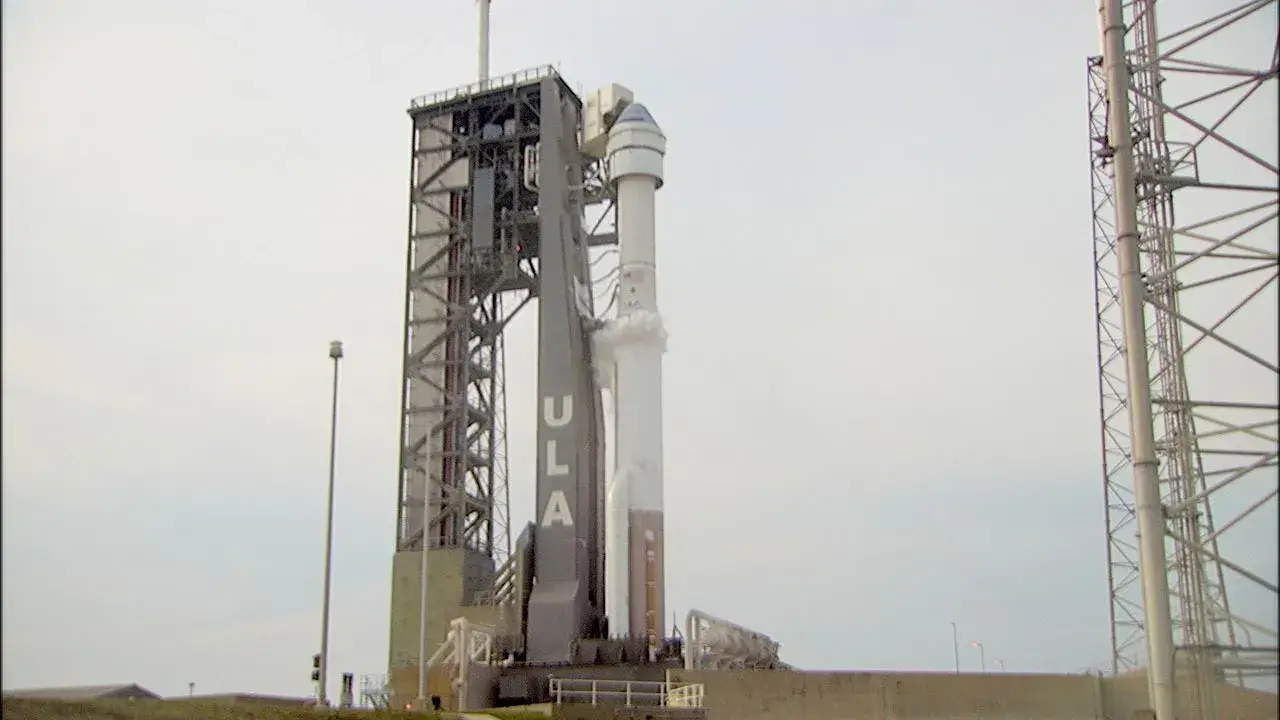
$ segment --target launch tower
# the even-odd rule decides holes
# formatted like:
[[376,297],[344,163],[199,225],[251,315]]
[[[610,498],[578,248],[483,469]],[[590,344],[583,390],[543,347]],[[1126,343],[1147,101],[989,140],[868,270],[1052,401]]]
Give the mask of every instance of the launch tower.
[[[409,109],[412,127],[398,510],[390,620],[389,674],[373,693],[387,705],[423,705],[436,695],[452,709],[568,699],[584,691],[623,702],[698,709],[702,686],[671,687],[664,670],[714,663],[756,667],[778,667],[777,645],[766,637],[691,610],[688,626],[696,647],[665,636],[661,367],[666,338],[657,304],[654,192],[662,185],[666,138],[652,117],[622,86],[608,85],[580,99],[549,66],[492,79],[488,69],[489,1],[480,0],[479,82],[415,99]],[[504,334],[513,316],[537,299],[536,508],[512,551],[505,454]],[[615,441],[612,478],[606,494],[606,430]],[[612,253],[617,266],[593,278],[591,269]],[[604,285],[604,311],[597,314],[595,284]],[[611,429],[603,412],[606,388],[612,402]],[[617,246],[594,255],[591,247]],[[588,231],[587,211],[597,219]]]
[[[396,694],[408,694],[424,658],[445,641],[451,620],[461,617],[498,629],[528,625],[530,632],[517,638],[515,651],[543,661],[567,661],[572,641],[604,634],[602,420],[593,370],[591,335],[595,323],[586,248],[614,242],[614,235],[589,236],[583,222],[585,209],[606,197],[594,160],[578,150],[584,104],[553,68],[543,67],[426,96],[411,102],[412,133],[399,500],[390,625],[390,683]],[[538,378],[537,543],[529,527],[512,555],[508,522],[503,383],[503,334],[510,320],[536,297],[539,323]],[[536,588],[529,574],[538,567]]]

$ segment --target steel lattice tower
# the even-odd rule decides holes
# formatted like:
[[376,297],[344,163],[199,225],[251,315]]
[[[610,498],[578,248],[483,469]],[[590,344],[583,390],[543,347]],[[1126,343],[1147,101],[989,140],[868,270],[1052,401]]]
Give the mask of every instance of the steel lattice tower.
[[509,322],[538,296],[537,192],[524,175],[525,157],[538,144],[541,80],[556,75],[548,67],[424,96],[413,101],[409,233],[406,262],[405,336],[398,513],[392,595],[391,670],[411,669],[443,639],[448,622],[469,607],[493,603],[493,582],[512,554],[507,463],[504,337]]
[[[415,117],[411,228],[407,271],[405,391],[403,400],[404,436],[397,550],[422,548],[424,505],[430,505],[431,548],[466,548],[501,564],[510,552],[510,531],[506,520],[505,425],[503,332],[507,324],[536,294],[536,263],[512,241],[494,241],[515,236],[515,212],[502,228],[487,218],[483,242],[474,240],[477,221],[471,175],[479,169],[487,209],[495,204],[492,187],[496,172],[509,172],[526,138],[508,135],[482,136],[482,127],[492,127],[491,116],[520,105],[514,93],[491,92],[488,105],[475,101],[461,111],[451,107],[435,116],[424,112]],[[536,193],[514,185],[508,204],[518,210],[536,201]],[[418,102],[429,105],[442,99],[432,96]],[[503,302],[507,294],[516,296],[515,304]]]
[[[1252,674],[1276,674],[1277,567],[1265,560],[1265,545],[1273,543],[1278,491],[1277,458],[1278,429],[1277,298],[1280,173],[1277,169],[1277,0],[1228,3],[1199,0],[1135,0],[1122,5],[1123,29],[1103,15],[1103,53],[1088,62],[1096,307],[1113,669],[1120,673],[1149,665],[1150,653],[1171,645],[1170,668],[1193,669],[1192,702],[1212,717],[1212,686],[1217,677],[1241,683]],[[1154,455],[1160,502],[1147,517],[1164,531],[1164,568],[1143,562],[1136,534],[1144,518],[1140,502],[1145,436]],[[1161,583],[1167,583],[1171,619],[1161,646],[1158,602],[1150,596]],[[1126,254],[1135,252],[1141,279],[1126,288]],[[1140,306],[1141,314],[1129,319],[1138,336],[1126,346],[1124,310]],[[1145,344],[1148,376],[1125,366],[1130,356],[1140,356]],[[1128,138],[1114,136],[1118,126],[1128,130]]]
[[[399,492],[391,600],[389,682],[401,698],[414,696],[407,688],[427,677],[420,666],[446,638],[450,620],[460,617],[496,628],[507,650],[520,651],[523,606],[529,604],[533,546],[529,527],[513,547],[510,523],[506,430],[505,335],[509,323],[529,305],[537,306],[539,393],[553,380],[579,394],[579,423],[564,430],[566,448],[595,453],[598,399],[589,392],[577,392],[579,381],[591,378],[590,328],[594,305],[587,256],[588,249],[616,244],[616,232],[596,232],[616,223],[601,160],[580,150],[583,103],[553,68],[544,67],[489,79],[414,99],[409,110],[412,124]],[[579,523],[587,537],[599,535],[586,570],[576,567],[586,586],[603,574],[603,533],[590,530],[602,507]],[[584,454],[579,464],[586,489],[581,502],[591,503],[600,464]],[[589,233],[584,222],[588,209],[600,220]],[[569,454],[537,466],[559,466]],[[542,418],[544,402],[528,414]],[[591,609],[604,604],[593,595]]]

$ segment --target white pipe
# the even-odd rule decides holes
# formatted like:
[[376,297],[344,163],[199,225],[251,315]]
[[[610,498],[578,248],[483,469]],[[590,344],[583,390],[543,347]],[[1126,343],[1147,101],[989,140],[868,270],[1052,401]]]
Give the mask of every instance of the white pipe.
[[596,365],[596,378],[601,390],[603,437],[601,460],[604,464],[604,479],[605,485],[603,526],[604,546],[605,613],[609,621],[609,635],[615,637],[627,635],[627,579],[629,574],[627,555],[627,525],[628,495],[625,477],[616,472],[614,439],[617,425],[617,396],[613,381],[614,366],[610,341],[611,324],[607,323],[593,335],[593,358]]
[[701,613],[696,610],[690,610],[686,616],[684,646],[684,666],[686,670],[697,669],[697,658],[701,651],[698,637],[699,631],[697,620]]
[[419,653],[417,694],[416,699],[417,707],[423,707],[426,703],[428,686],[429,612],[428,603],[429,569],[430,559],[429,548],[431,512],[434,506],[431,502],[431,492],[433,488],[433,482],[428,472],[425,481],[426,500],[424,498],[422,519],[423,527],[420,562]]
[[612,472],[606,491],[605,543],[606,573],[606,613],[610,623],[610,634],[614,636],[626,635],[629,631],[628,586],[630,575],[627,548],[629,498],[627,473]]
[[472,639],[469,621],[461,617],[461,622],[457,624],[457,638],[455,644],[455,653],[457,653],[457,665],[458,691],[456,701],[456,708],[461,711],[470,710],[468,696],[469,665],[471,661],[471,645]]
[[1173,638],[1165,546],[1165,528],[1157,469],[1144,309],[1144,289],[1138,240],[1135,158],[1129,115],[1130,77],[1126,59],[1125,28],[1121,0],[1101,0],[1104,37],[1103,56],[1109,106],[1109,140],[1114,151],[1113,164],[1116,223],[1116,250],[1120,280],[1120,303],[1123,314],[1123,335],[1126,352],[1126,373],[1140,568],[1148,658],[1148,684],[1151,704],[1158,720],[1175,720],[1175,698],[1173,686]]

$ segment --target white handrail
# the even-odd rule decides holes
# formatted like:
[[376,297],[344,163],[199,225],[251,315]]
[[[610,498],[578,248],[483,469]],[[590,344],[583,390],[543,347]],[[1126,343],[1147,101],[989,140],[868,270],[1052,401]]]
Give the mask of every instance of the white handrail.
[[550,693],[555,703],[574,702],[584,702],[592,705],[615,704],[630,707],[654,706],[680,708],[702,708],[705,693],[703,684],[681,684],[672,682],[551,677],[550,681]]

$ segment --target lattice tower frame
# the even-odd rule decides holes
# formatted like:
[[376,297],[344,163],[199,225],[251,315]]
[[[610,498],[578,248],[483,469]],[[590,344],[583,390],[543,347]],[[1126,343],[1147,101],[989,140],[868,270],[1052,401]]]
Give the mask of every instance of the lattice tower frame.
[[[406,262],[405,352],[400,485],[397,525],[397,551],[421,549],[424,506],[432,529],[431,548],[465,547],[492,558],[494,571],[503,578],[512,553],[505,329],[519,313],[538,298],[537,188],[516,183],[495,201],[499,209],[492,244],[472,242],[475,224],[472,177],[477,168],[492,168],[501,173],[523,173],[529,160],[525,152],[538,144],[538,80],[547,76],[564,83],[552,67],[539,67],[428,95],[414,100],[408,256]],[[597,260],[616,259],[616,209],[608,187],[606,162],[583,156],[583,184],[571,189],[580,208],[592,211],[594,221],[586,239]],[[593,297],[598,301],[616,292],[615,267],[592,285]],[[486,138],[485,127],[494,121],[516,125],[516,132]],[[481,588],[475,600],[492,601],[501,593]],[[437,397],[425,406],[414,401],[415,396]]]
[[[504,176],[521,172],[524,150],[538,143],[536,81],[554,70],[539,68],[418,99],[409,113],[414,117],[405,321],[405,353],[400,492],[398,506],[397,551],[422,549],[424,519],[430,528],[430,548],[464,547],[492,559],[495,571],[507,562],[511,553],[505,354],[505,331],[511,320],[537,296],[536,239],[529,239],[529,226],[536,221],[537,190],[512,182],[493,201],[502,211],[488,222],[483,244],[473,241],[476,225],[473,178],[482,168]],[[514,133],[486,134],[496,122],[514,126]]]
[[[1102,55],[1088,62],[1097,336],[1113,671],[1124,672],[1144,667],[1148,646],[1140,587],[1143,572],[1167,572],[1177,665],[1194,670],[1194,703],[1208,713],[1212,708],[1212,683],[1219,677],[1243,683],[1253,674],[1276,674],[1277,568],[1259,567],[1258,542],[1268,542],[1257,522],[1276,517],[1279,374],[1276,347],[1280,183],[1274,141],[1280,44],[1276,36],[1278,0],[1253,0],[1211,9],[1194,0],[1159,2],[1160,24],[1155,0],[1137,0],[1124,4],[1125,50],[1130,79],[1125,108],[1112,108]],[[1165,533],[1165,568],[1143,568],[1134,536],[1137,524],[1128,382],[1122,324],[1121,280],[1117,266],[1117,206],[1113,156],[1132,147],[1149,375],[1137,381],[1149,384]],[[1110,112],[1128,113],[1132,143],[1113,143],[1109,137]]]

